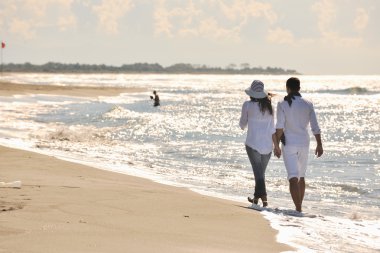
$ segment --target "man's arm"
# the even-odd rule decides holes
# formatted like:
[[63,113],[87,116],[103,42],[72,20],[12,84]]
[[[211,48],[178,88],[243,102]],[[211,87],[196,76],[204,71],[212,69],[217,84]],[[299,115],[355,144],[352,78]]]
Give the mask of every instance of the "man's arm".
[[281,150],[279,146],[279,142],[277,137],[275,132],[273,135],[272,133],[272,139],[274,146],[274,153],[277,158],[280,158],[281,156]]
[[276,131],[275,136],[276,142],[278,149],[276,156],[279,157],[281,156],[281,150],[279,147],[280,139],[284,132],[283,130],[285,125],[285,114],[279,102],[277,105],[277,116]]
[[316,134],[314,135],[317,143],[317,148],[316,146],[315,154],[317,157],[321,157],[323,153],[322,141],[321,140],[321,134]]
[[278,103],[277,108],[277,116],[276,131],[276,135],[277,143],[279,143],[282,135],[283,135],[284,131],[283,130],[285,126],[285,114],[282,108],[280,103]]
[[315,155],[318,157],[322,156],[323,152],[323,150],[321,138],[321,130],[320,130],[316,116],[313,105],[311,106],[310,119],[310,124],[313,135],[314,134],[317,144],[316,150],[315,151]]

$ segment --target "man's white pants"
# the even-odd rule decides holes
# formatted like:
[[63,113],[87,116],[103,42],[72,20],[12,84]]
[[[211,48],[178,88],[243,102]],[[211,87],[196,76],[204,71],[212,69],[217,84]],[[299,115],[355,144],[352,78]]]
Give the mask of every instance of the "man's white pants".
[[296,146],[282,145],[283,158],[288,175],[288,180],[295,177],[298,178],[305,177],[308,159],[309,151],[309,146],[302,146],[300,147]]

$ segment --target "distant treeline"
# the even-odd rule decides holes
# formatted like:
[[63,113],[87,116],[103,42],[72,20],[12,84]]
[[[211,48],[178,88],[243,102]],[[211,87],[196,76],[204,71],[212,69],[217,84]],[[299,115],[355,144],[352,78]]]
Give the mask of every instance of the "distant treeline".
[[248,63],[244,63],[239,66],[235,64],[231,64],[224,68],[218,67],[211,67],[204,65],[196,65],[181,63],[176,64],[166,67],[164,67],[157,63],[152,64],[148,63],[143,63],[125,64],[119,67],[115,66],[88,64],[68,64],[50,62],[41,65],[37,65],[29,63],[18,64],[10,63],[3,65],[3,72],[34,72],[57,73],[156,73],[179,74],[187,73],[190,74],[274,74],[278,75],[285,74],[298,74],[296,70],[288,70],[276,67],[250,67]]

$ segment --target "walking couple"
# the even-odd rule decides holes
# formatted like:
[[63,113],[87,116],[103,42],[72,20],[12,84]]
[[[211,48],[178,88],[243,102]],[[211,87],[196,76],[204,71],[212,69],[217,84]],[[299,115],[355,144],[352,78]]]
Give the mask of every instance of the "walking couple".
[[[265,91],[263,82],[257,80],[253,81],[250,87],[244,91],[251,99],[243,104],[240,122],[240,126],[243,130],[248,126],[247,138],[245,143],[248,156],[254,173],[255,181],[255,190],[253,198],[248,197],[248,201],[257,206],[260,198],[264,207],[268,206],[265,178],[265,172],[273,150],[275,156],[280,158],[282,154],[288,176],[290,193],[297,211],[302,213],[302,204],[305,192],[305,176],[308,158],[310,138],[307,128],[309,124],[317,142],[315,153],[319,158],[323,153],[320,130],[312,103],[301,96],[300,92],[300,82],[298,78],[292,77],[287,80],[286,85],[287,96],[277,106],[277,117],[276,128],[274,121],[274,111],[272,107],[270,94]],[[278,146],[281,140],[282,147]]]

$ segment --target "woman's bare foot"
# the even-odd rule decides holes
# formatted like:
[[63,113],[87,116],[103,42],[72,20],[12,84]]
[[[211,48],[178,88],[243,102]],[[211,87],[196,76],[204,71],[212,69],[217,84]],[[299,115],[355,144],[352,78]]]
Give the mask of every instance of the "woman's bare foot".
[[253,203],[257,205],[259,200],[259,198],[254,198],[248,197],[248,201],[251,203]]

